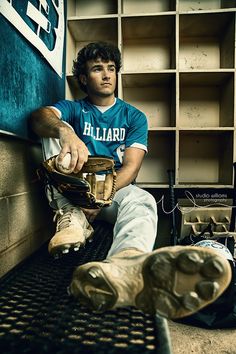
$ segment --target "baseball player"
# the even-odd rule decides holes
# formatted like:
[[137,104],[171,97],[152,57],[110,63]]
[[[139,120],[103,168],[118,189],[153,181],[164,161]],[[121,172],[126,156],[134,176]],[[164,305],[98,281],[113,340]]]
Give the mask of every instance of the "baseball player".
[[78,173],[91,156],[105,155],[114,159],[117,176],[115,193],[112,204],[108,207],[93,209],[81,208],[50,185],[47,190],[50,206],[54,209],[57,223],[56,232],[49,243],[49,252],[55,256],[69,252],[71,248],[76,251],[92,236],[93,230],[91,224],[96,217],[114,223],[113,242],[106,258],[103,262],[91,262],[78,267],[74,273],[69,290],[71,294],[95,309],[102,310],[131,305],[150,313],[158,312],[163,316],[170,318],[179,318],[197,311],[216,299],[229,284],[231,277],[231,269],[226,259],[213,251],[200,247],[175,246],[163,248],[153,251],[157,230],[157,212],[156,201],[151,194],[135,185],[135,181],[147,150],[147,118],[143,112],[115,96],[117,76],[121,66],[121,56],[118,48],[108,43],[99,42],[89,44],[80,50],[73,66],[73,73],[81,89],[87,94],[84,99],[72,101],[66,100],[58,102],[49,107],[43,107],[32,113],[30,121],[33,130],[41,137],[45,160],[57,154],[57,164],[69,172]]

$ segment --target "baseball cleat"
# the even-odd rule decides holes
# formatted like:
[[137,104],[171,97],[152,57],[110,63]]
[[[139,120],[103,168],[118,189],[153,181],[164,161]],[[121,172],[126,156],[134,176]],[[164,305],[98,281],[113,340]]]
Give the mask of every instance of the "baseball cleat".
[[57,223],[56,232],[50,241],[48,246],[48,250],[50,254],[62,254],[60,255],[67,254],[71,250],[78,251],[81,246],[85,245],[86,241],[92,237],[93,233],[93,228],[88,222],[84,214],[81,209],[73,206],[67,206],[63,209],[61,209],[56,212],[56,219]]
[[123,257],[121,252],[102,262],[91,262],[78,267],[75,271],[69,290],[70,294],[77,298],[83,303],[98,311],[103,311],[126,306],[134,306],[146,313],[153,314],[157,313],[162,316],[171,319],[175,319],[187,316],[197,311],[216,300],[228,286],[231,280],[231,268],[228,261],[216,252],[206,248],[187,246],[175,246],[162,248],[148,254],[127,255],[127,251]]

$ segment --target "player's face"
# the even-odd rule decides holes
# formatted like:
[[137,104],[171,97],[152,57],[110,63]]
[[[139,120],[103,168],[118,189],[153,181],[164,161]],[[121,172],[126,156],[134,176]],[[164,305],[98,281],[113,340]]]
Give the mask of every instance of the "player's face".
[[87,93],[90,95],[96,95],[102,97],[106,97],[114,95],[114,93],[116,86],[116,70],[115,63],[112,61],[105,62],[100,59],[95,60],[91,60],[87,62],[87,75],[82,75],[81,80],[86,85],[87,89]]

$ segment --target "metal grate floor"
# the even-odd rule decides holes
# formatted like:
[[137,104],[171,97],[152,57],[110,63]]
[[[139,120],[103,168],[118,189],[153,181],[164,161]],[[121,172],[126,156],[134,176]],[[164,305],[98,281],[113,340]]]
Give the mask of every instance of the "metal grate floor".
[[171,352],[168,333],[168,328],[165,320],[157,316],[150,316],[132,307],[108,311],[103,313],[91,310],[83,306],[77,301],[68,296],[66,289],[70,282],[73,270],[78,265],[94,260],[101,260],[105,258],[111,242],[112,234],[112,229],[107,225],[100,223],[95,226],[95,235],[93,241],[80,251],[69,254],[60,259],[55,260],[48,254],[46,245],[32,256],[13,270],[0,280],[0,354],[42,353],[65,354],[89,353],[104,354],[133,353],[131,354],[146,353],[168,354]]

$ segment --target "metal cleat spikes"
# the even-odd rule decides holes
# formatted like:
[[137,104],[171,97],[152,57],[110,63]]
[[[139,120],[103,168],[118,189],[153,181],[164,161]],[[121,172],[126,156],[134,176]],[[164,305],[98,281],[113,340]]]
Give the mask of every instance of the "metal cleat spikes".
[[96,278],[100,276],[100,274],[99,270],[94,267],[92,268],[88,271],[88,273],[91,277],[95,279]]

